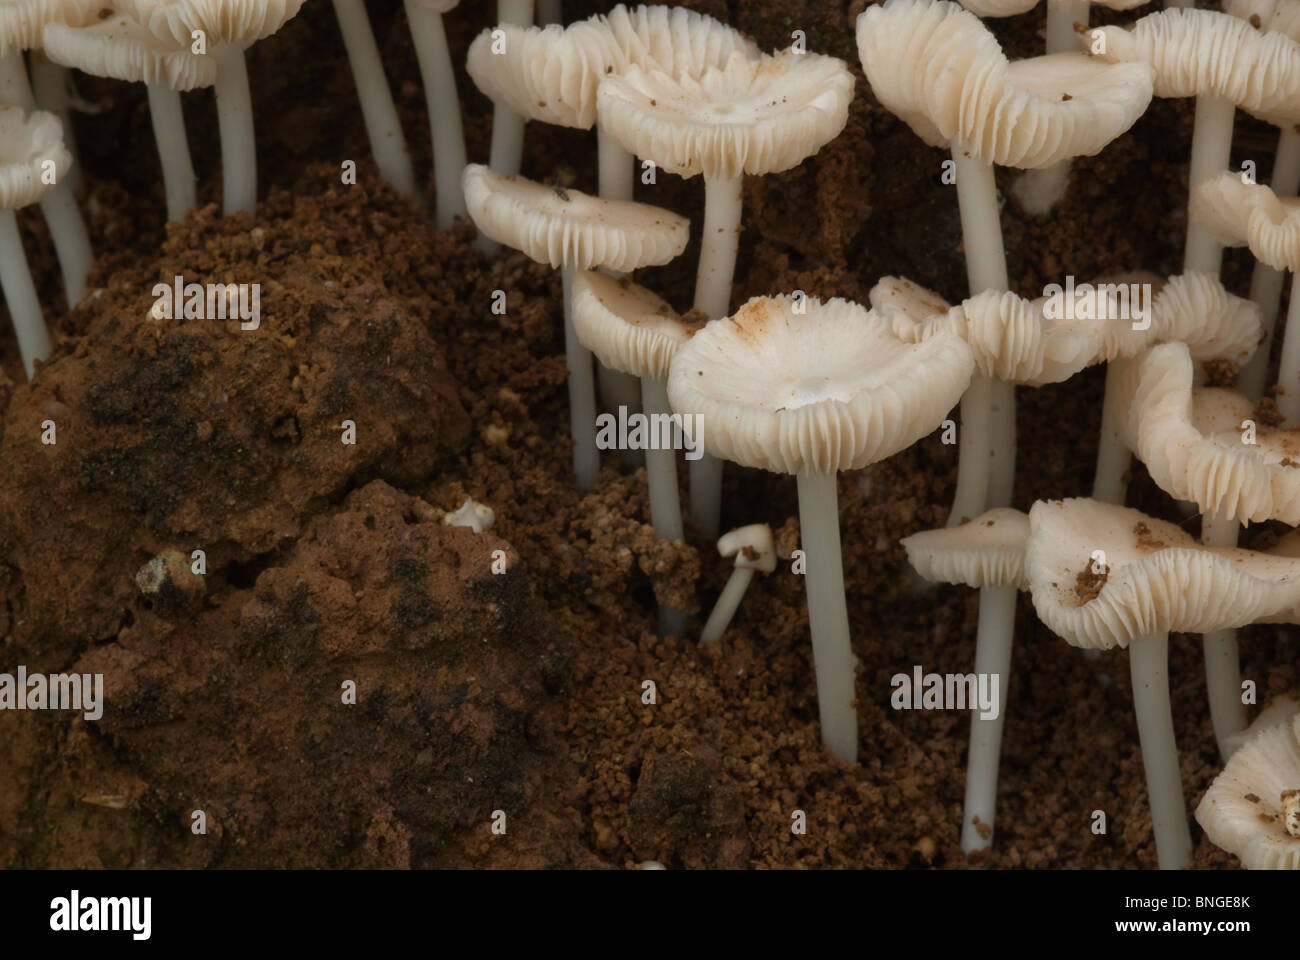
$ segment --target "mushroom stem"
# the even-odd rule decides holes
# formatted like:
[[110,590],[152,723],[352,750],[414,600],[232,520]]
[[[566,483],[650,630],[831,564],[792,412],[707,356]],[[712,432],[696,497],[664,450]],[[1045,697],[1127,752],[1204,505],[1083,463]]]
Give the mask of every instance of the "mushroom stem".
[[[701,237],[701,249],[697,272],[694,307],[713,320],[729,315],[743,202],[743,173],[733,178],[718,180],[705,179],[705,214]],[[722,462],[706,453],[690,465],[690,515],[709,539],[716,539],[720,526]]]
[[87,277],[94,258],[86,227],[76,203],[69,180],[65,179],[52,188],[39,202],[50,232],[51,238],[60,266],[68,309],[74,308],[85,297],[87,290]]
[[[516,175],[520,173],[525,122],[524,117],[498,102],[494,107],[489,167],[497,172],[508,175]],[[498,0],[498,22],[529,26],[533,23],[533,0]]]
[[537,0],[537,21],[538,25],[563,24],[562,0]]
[[728,580],[720,594],[700,636],[700,644],[710,644],[718,641],[729,626],[755,574],[753,567],[738,567],[734,568]]
[[[1259,307],[1263,336],[1260,347],[1242,369],[1238,383],[1239,390],[1250,399],[1258,400],[1262,394],[1267,376],[1272,342],[1279,311],[1281,293],[1285,282],[1285,273],[1257,260],[1254,267],[1249,297]],[[1292,197],[1300,193],[1300,134],[1292,129],[1284,129],[1279,136],[1271,184],[1275,194],[1280,197]]]
[[594,486],[599,466],[599,456],[595,441],[595,401],[594,378],[591,353],[578,339],[574,326],[572,312],[572,287],[575,270],[570,266],[564,266],[562,273],[564,323],[571,431],[573,443],[573,464],[579,487],[587,490]]
[[[1196,99],[1196,106],[1189,172],[1189,191],[1209,177],[1217,175],[1228,167],[1235,115],[1235,105],[1231,100],[1221,97],[1201,96]],[[1221,271],[1223,246],[1193,218],[1189,216],[1186,240],[1184,263],[1184,271],[1200,271],[1217,277]]]
[[854,702],[855,678],[842,566],[836,474],[802,471],[797,476],[801,538],[806,562],[805,581],[823,742],[833,755],[845,762],[857,762],[857,718]]
[[21,106],[29,112],[34,108],[35,102],[21,51],[14,50],[0,56],[0,104],[9,104]]
[[13,324],[25,370],[29,379],[33,373],[35,360],[44,360],[52,350],[52,342],[44,321],[36,289],[32,280],[13,211],[0,208],[0,284]]
[[1180,869],[1190,861],[1192,846],[1182,788],[1177,748],[1172,719],[1168,680],[1168,633],[1160,632],[1134,640],[1129,646],[1131,678],[1136,716],[1159,866],[1163,870]]
[[[1231,755],[1230,739],[1245,728],[1245,716],[1241,696],[1240,664],[1237,632],[1234,628],[1203,634],[1203,643],[1208,697],[1212,723],[1221,755],[1226,761]],[[1207,513],[1202,520],[1202,541],[1207,546],[1226,549],[1236,547],[1241,525],[1233,518]]]
[[[597,127],[599,195],[603,198],[622,201],[633,200],[634,172],[634,157],[615,139]],[[640,404],[642,388],[636,377],[617,371],[597,362],[597,371],[601,396],[608,407],[615,410],[622,405],[631,413],[637,410]],[[638,461],[637,451],[622,451],[624,462],[634,463]]]
[[76,163],[77,155],[74,131],[71,119],[68,94],[69,72],[67,68],[51,61],[42,50],[34,49],[31,54],[31,81],[35,101],[39,109],[54,113],[62,122],[65,147],[74,158],[74,165],[68,176],[74,190],[80,189],[80,166]]
[[378,48],[363,0],[332,0],[350,64],[373,156],[383,179],[406,197],[415,197],[417,192],[413,168]]
[[180,221],[196,204],[196,179],[192,164],[179,92],[162,83],[147,84],[151,119],[160,158],[166,197],[168,218],[169,222]]
[[1126,495],[1126,485],[1124,477],[1131,463],[1131,454],[1123,438],[1120,426],[1120,414],[1114,398],[1118,389],[1117,383],[1118,373],[1115,365],[1107,363],[1098,451],[1092,490],[1092,499],[1123,506]]
[[[458,93],[442,15],[407,0],[406,8],[424,86],[431,128],[436,197],[435,222],[440,229],[448,229],[456,216],[468,216],[460,179],[467,161]],[[518,173],[517,159],[513,170],[503,172]]]
[[222,155],[223,195],[223,211],[226,216],[242,210],[254,216],[257,192],[257,167],[253,115],[249,83],[243,48],[232,44],[219,44],[212,50],[219,64],[215,90]]
[[[656,424],[667,423],[671,413],[665,379],[646,377],[640,379],[643,408],[649,424],[650,441],[645,452],[651,522],[657,536],[664,541],[684,541],[684,534],[678,490],[675,453],[671,445],[663,446],[653,441],[664,439]],[[681,636],[686,619],[682,612],[662,604],[659,608],[659,636],[675,635]]]
[[[69,309],[76,306],[85,296],[87,289],[86,278],[93,260],[93,254],[86,228],[72,191],[72,179],[69,175],[47,192],[39,202],[48,226],[63,278],[64,291]],[[0,57],[0,103],[17,105],[29,114],[38,108],[28,79],[21,52],[12,51]]]
[[1293,426],[1300,422],[1300,272],[1292,275],[1292,280],[1286,325],[1279,366],[1278,383],[1280,389],[1276,398],[1277,407],[1287,425]]
[[977,675],[997,676],[1000,707],[996,717],[982,719],[978,707],[972,708],[972,714],[961,844],[963,852],[985,849],[991,845],[996,811],[997,786],[1007,690],[1010,674],[1017,592],[1016,587],[982,587],[980,591],[975,671]]
[[[1046,53],[1051,54],[1067,52],[1076,52],[1079,48],[1079,41],[1075,26],[1076,22],[1087,27],[1090,17],[1090,0],[1047,0],[1046,29]],[[1064,165],[1068,171],[1069,164]]]
[[[994,443],[999,436],[1014,438],[1014,391],[1008,403],[1005,390],[999,390],[986,378],[976,375],[962,400],[957,491],[949,518],[949,524],[960,523],[963,518],[977,516],[987,508],[994,487],[1004,487],[1006,474],[994,485],[991,475],[993,460],[999,455]],[[952,148],[969,286],[972,295],[988,290],[1007,290],[1006,266],[993,165],[982,160],[955,142]],[[995,415],[1003,420],[997,425],[992,424]],[[1014,469],[1009,462],[1004,467]]]

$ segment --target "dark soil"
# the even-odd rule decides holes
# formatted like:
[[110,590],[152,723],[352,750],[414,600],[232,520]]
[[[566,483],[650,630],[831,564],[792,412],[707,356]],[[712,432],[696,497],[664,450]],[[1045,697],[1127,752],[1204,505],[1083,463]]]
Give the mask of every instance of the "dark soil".
[[[889,461],[839,478],[845,571],[856,657],[861,764],[838,764],[820,746],[803,582],[786,563],[755,581],[717,651],[694,640],[732,565],[693,529],[685,546],[658,542],[648,524],[645,474],[608,455],[593,493],[571,484],[559,275],[510,251],[485,259],[465,226],[445,233],[376,179],[331,7],[316,3],[250,53],[264,198],[255,223],[206,206],[168,227],[143,88],[79,76],[80,95],[98,111],[77,117],[86,214],[98,255],[92,299],[68,313],[40,215],[19,218],[59,348],[27,385],[5,315],[0,330],[0,670],[103,672],[108,705],[98,723],[65,713],[0,712],[0,863],[21,867],[626,867],[651,858],[672,867],[1155,867],[1125,651],[1089,660],[1044,628],[1021,597],[993,851],[968,858],[958,848],[969,716],[958,712],[892,710],[890,677],[901,671],[967,672],[973,664],[977,593],[910,585],[899,538],[943,523],[955,483],[956,449],[931,436]],[[943,158],[875,103],[862,75],[846,132],[794,172],[746,181],[746,216],[734,300],[794,289],[863,301],[878,276],[898,272],[957,301],[966,290],[955,194],[939,182]],[[1141,268],[1175,274],[1181,259],[1192,104],[1157,100],[1131,133],[1073,170],[1070,195],[1049,219],[1029,219],[1008,198],[1003,217],[1013,288],[1031,296],[1068,272],[1084,278]],[[1018,505],[1085,493],[1091,482],[1103,378],[1095,369],[1064,385],[1020,391]],[[802,28],[810,49],[843,57],[859,71],[851,26],[862,2],[720,0],[692,4],[779,48]],[[1172,697],[1186,793],[1193,806],[1219,768],[1196,637],[1171,644]],[[150,318],[153,284],[174,277],[262,284],[262,327]],[[427,115],[400,2],[369,3],[415,163],[431,190]],[[798,539],[793,478],[727,468],[723,526],[769,522],[787,558]],[[536,179],[594,190],[594,136],[530,123],[523,172]],[[1242,666],[1264,702],[1298,688],[1289,627],[1246,631]],[[208,93],[184,98],[204,205],[219,199],[215,113]],[[637,196],[701,220],[702,184],[665,175]],[[690,304],[695,248],[667,267],[637,276],[682,308]],[[470,158],[486,157],[491,110],[461,73]],[[1038,52],[1043,10],[994,27],[1014,56]],[[1195,528],[1136,466],[1128,503]],[[1267,178],[1274,136],[1242,117],[1233,162],[1252,157]],[[470,496],[496,510],[495,528],[480,536],[440,521]],[[455,52],[489,22],[489,4],[466,3],[446,19]],[[686,637],[656,638],[656,600],[690,611]],[[1197,866],[1235,866],[1194,828]],[[1243,292],[1251,264],[1231,251],[1224,277]],[[135,576],[156,556],[160,578],[143,591]],[[359,161],[358,185],[339,182],[344,160]],[[1109,833],[1092,834],[1093,811],[1106,811]],[[494,290],[508,295],[504,317],[489,310]],[[41,444],[42,422],[53,419],[58,443]],[[794,811],[806,812],[807,834],[791,834]],[[184,558],[206,552],[201,582]],[[190,831],[196,809],[207,815],[206,836]],[[565,0],[570,19],[596,8]],[[1006,196],[1015,171],[998,172]]]

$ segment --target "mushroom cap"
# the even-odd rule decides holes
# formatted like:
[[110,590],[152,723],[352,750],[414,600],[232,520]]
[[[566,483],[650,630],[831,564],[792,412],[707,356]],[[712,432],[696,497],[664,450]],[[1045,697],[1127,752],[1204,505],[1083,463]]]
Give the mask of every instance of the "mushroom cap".
[[[1126,647],[1133,641],[1157,632],[1206,633],[1279,617],[1300,603],[1300,560],[1251,551],[1205,547],[1175,525],[1151,518],[1136,510],[1087,499],[1036,502],[1030,511],[1030,533],[1026,556],[1026,571],[1034,606],[1042,622],[1073,646],[1096,648]],[[1103,563],[1106,571],[1098,574],[1093,565]],[[1104,552],[1104,560],[1094,558],[1096,550]]]
[[572,190],[562,190],[519,177],[504,176],[482,165],[470,164],[463,171],[462,184],[469,214],[481,231],[494,240],[519,250],[537,262],[583,269],[601,266],[624,273],[643,266],[666,264],[683,251],[689,238],[689,221],[675,213],[643,203],[603,199]]
[[[998,18],[1014,16],[1026,13],[1038,5],[1038,0],[960,0],[962,6],[975,15],[986,18]],[[1105,7],[1114,10],[1129,10],[1146,4],[1151,0],[1094,0],[1093,5]],[[1047,0],[1049,4],[1056,0]]]
[[43,165],[48,161],[54,164],[55,181],[61,180],[72,164],[72,156],[64,146],[61,121],[51,113],[36,111],[29,115],[17,106],[0,106],[0,209],[15,210],[36,202],[56,185],[42,182]]
[[[723,66],[734,52],[752,60],[761,56],[756,45],[735,30],[707,16],[682,7],[639,6],[631,10],[620,4],[606,16],[598,15],[568,26],[524,27],[505,23],[481,33],[470,46],[466,64],[468,73],[482,92],[530,119],[588,130],[597,120],[597,88],[607,74],[621,72],[633,63],[657,67],[676,77],[701,74],[706,68]],[[505,31],[505,54],[492,54],[493,30]]]
[[1194,388],[1194,366],[1186,344],[1173,343],[1156,346],[1138,359],[1120,362],[1113,399],[1121,413],[1121,426],[1130,447],[1146,465],[1153,480],[1171,496],[1196,503],[1203,511],[1233,517],[1243,523],[1277,519],[1292,525],[1300,524],[1300,428],[1279,428],[1256,423],[1254,444],[1243,443],[1243,420],[1254,420],[1254,404],[1235,391],[1215,388]]
[[1247,869],[1300,869],[1300,838],[1287,833],[1280,802],[1283,791],[1300,788],[1300,715],[1288,722],[1261,727],[1258,720],[1249,730],[1255,733],[1232,756],[1208,789],[1196,809],[1195,818],[1215,845],[1239,858]]
[[188,47],[193,42],[192,31],[203,30],[209,44],[225,43],[240,46],[248,46],[275,33],[299,12],[305,0],[115,0],[118,7],[136,19],[160,40]]
[[863,68],[879,101],[933,147],[959,146],[991,164],[1026,168],[1046,168],[1069,158],[1096,154],[1138,120],[1147,107],[1152,93],[1152,71],[1145,64],[1103,64],[1083,54],[1065,53],[1009,62],[992,34],[976,16],[948,0],[888,0],[882,5],[869,6],[857,19],[857,42]]
[[973,366],[970,348],[957,336],[940,334],[920,344],[908,344],[894,336],[887,320],[857,304],[837,298],[826,302],[782,296],[753,298],[732,316],[710,322],[676,352],[668,377],[668,397],[675,413],[701,415],[704,450],[736,464],[793,474],[806,470],[821,473],[860,468],[899,452],[940,425],[968,386]]
[[[1070,312],[1064,298],[1043,297],[1030,301],[1009,292],[986,291],[951,308],[936,294],[901,278],[884,278],[871,290],[872,307],[892,323],[894,333],[906,342],[920,342],[939,332],[958,334],[971,345],[978,374],[996,379],[1031,385],[1062,382],[1092,364],[1135,355],[1154,343],[1177,340],[1188,342],[1195,360],[1225,358],[1243,362],[1256,350],[1261,332],[1258,307],[1250,301],[1229,294],[1216,277],[1196,272],[1164,280],[1145,274],[1124,275],[1074,287],[1076,307]],[[1146,330],[1135,330],[1130,284],[1150,285],[1152,296],[1146,303],[1150,321]],[[1092,300],[1089,310],[1082,309],[1085,295]]]
[[1278,198],[1269,185],[1243,183],[1239,174],[1226,171],[1200,182],[1192,192],[1190,207],[1192,216],[1226,246],[1248,245],[1255,258],[1277,270],[1295,272],[1300,271],[1300,198]]
[[1096,58],[1110,62],[1146,62],[1155,68],[1154,92],[1157,97],[1176,98],[1206,95],[1225,98],[1253,115],[1278,125],[1300,122],[1300,45],[1281,32],[1260,33],[1248,22],[1221,12],[1189,8],[1169,8],[1140,18],[1131,31],[1115,26],[1102,27],[1106,52]]
[[211,86],[216,82],[218,67],[216,58],[191,54],[189,45],[182,46],[163,41],[130,17],[119,12],[100,20],[97,14],[75,25],[64,23],[47,23],[43,35],[44,52],[53,62],[82,70],[92,75],[148,84],[163,84],[175,90],[184,91]]
[[1300,3],[1295,0],[1225,0],[1224,11],[1233,16],[1248,21],[1258,17],[1258,30],[1280,32],[1293,40],[1300,41]]
[[1025,575],[1025,557],[1030,528],[1028,515],[1010,508],[995,508],[974,519],[956,526],[923,531],[902,539],[909,561],[920,576],[929,581],[965,585],[973,588],[994,587],[1013,587],[1023,590],[1029,585]]
[[0,56],[40,47],[42,42],[42,33],[46,24],[71,19],[79,19],[102,5],[98,0],[0,0]]
[[724,557],[735,557],[735,568],[756,570],[769,575],[776,569],[777,557],[773,533],[769,525],[760,523],[736,528],[722,535],[717,542],[718,553]]
[[760,175],[786,171],[815,153],[839,134],[846,124],[854,83],[847,65],[839,59],[811,53],[798,54],[788,51],[755,60],[733,51],[723,66],[708,68],[699,74],[676,77],[664,70],[631,65],[622,74],[610,74],[598,87],[599,125],[629,151],[685,178],[702,173],[709,179],[730,179],[745,173]]
[[1275,697],[1259,714],[1248,728],[1225,738],[1225,747],[1230,755],[1263,730],[1275,726],[1285,724],[1289,725],[1300,712],[1300,704],[1287,696]]
[[605,366],[633,376],[660,379],[667,377],[671,360],[677,349],[694,334],[696,326],[685,323],[669,304],[651,291],[625,278],[616,278],[588,270],[575,275],[572,291],[572,312],[574,327],[578,338]]

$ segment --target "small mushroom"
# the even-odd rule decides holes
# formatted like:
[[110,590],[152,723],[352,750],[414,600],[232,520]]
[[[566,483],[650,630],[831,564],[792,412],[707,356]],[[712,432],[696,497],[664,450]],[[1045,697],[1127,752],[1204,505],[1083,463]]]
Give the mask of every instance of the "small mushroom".
[[[40,47],[43,28],[46,23],[77,14],[85,6],[86,0],[8,0],[0,5],[0,104],[17,106],[30,115],[39,109],[23,64],[23,52]],[[53,188],[43,191],[39,202],[49,230],[62,275],[65,296],[69,309],[81,302],[87,293],[87,277],[94,258],[86,227],[72,191],[71,168],[61,171]],[[69,165],[74,162],[69,152]]]
[[[743,174],[762,175],[788,170],[817,152],[844,129],[853,92],[852,76],[843,60],[816,54],[787,52],[755,59],[735,50],[722,67],[706,69],[697,76],[677,76],[662,69],[634,65],[601,81],[598,93],[598,123],[629,151],[682,178],[704,175],[705,209],[693,306],[712,320],[729,314],[741,220]],[[708,536],[716,536],[720,526],[721,464],[707,456],[691,463],[690,514]]]
[[[1153,348],[1139,359],[1118,363],[1117,390],[1112,400],[1117,411],[1127,411],[1120,419],[1127,443],[1147,467],[1152,479],[1170,496],[1195,503],[1204,511],[1203,537],[1210,546],[1233,547],[1240,524],[1275,519],[1294,525],[1300,522],[1300,473],[1288,464],[1300,461],[1300,428],[1280,429],[1257,423],[1252,436],[1243,435],[1243,423],[1254,420],[1254,404],[1233,390],[1194,387],[1195,369],[1186,344],[1170,343]],[[1223,756],[1229,755],[1228,739],[1245,725],[1240,695],[1239,656],[1235,634],[1226,629],[1204,638],[1208,693],[1215,731]]]
[[[639,378],[642,409],[657,440],[662,440],[660,424],[667,424],[671,413],[665,385],[672,356],[695,332],[667,303],[650,291],[625,279],[616,279],[587,269],[575,275],[572,292],[572,311],[574,330],[577,340],[608,368]],[[656,441],[645,450],[651,520],[657,535],[668,542],[684,539],[676,470],[675,450]],[[659,612],[660,636],[680,635],[685,622],[681,612],[662,605]]]
[[162,169],[169,221],[180,221],[196,205],[195,177],[185,129],[180,92],[214,85],[218,67],[212,58],[193,54],[189,46],[161,40],[128,15],[102,7],[71,23],[48,23],[42,36],[46,55],[55,62],[97,76],[146,84],[151,117]]
[[802,547],[806,555],[806,584],[823,742],[840,760],[855,761],[857,754],[857,719],[854,707],[854,674],[842,566],[836,477],[839,470],[857,470],[893,455],[936,428],[968,384],[973,366],[970,348],[954,334],[939,334],[919,344],[904,344],[880,315],[840,298],[824,302],[783,296],[752,299],[729,318],[712,321],[676,351],[668,376],[669,400],[675,412],[700,416],[705,450],[734,464],[797,475]]
[[71,165],[71,156],[63,146],[60,122],[52,114],[40,112],[28,116],[20,106],[0,106],[0,283],[14,327],[25,370],[29,378],[33,375],[35,361],[45,359],[53,347],[23,248],[14,212],[38,200],[51,189],[42,176],[44,164],[50,163],[58,180]]
[[490,530],[495,524],[495,512],[487,505],[476,502],[471,498],[467,498],[456,511],[449,512],[444,515],[442,521],[444,525],[470,528],[477,534]]
[[[1278,271],[1289,271],[1292,275],[1291,296],[1279,365],[1277,407],[1289,424],[1300,423],[1300,199],[1280,199],[1268,185],[1243,183],[1239,175],[1226,171],[1202,181],[1192,192],[1191,215],[1216,241],[1229,246],[1247,245],[1257,260]],[[1261,347],[1261,352],[1267,356],[1267,347]]]
[[1267,722],[1264,715],[1249,729],[1250,738],[1230,759],[1209,787],[1194,813],[1210,842],[1239,858],[1246,869],[1300,869],[1300,715],[1284,723]]
[[[995,164],[1030,169],[1050,167],[1073,157],[1096,154],[1133,124],[1150,103],[1153,70],[1145,64],[1102,65],[1081,54],[1064,53],[1009,62],[992,34],[977,17],[948,0],[887,0],[864,11],[857,20],[857,44],[863,68],[878,100],[930,145],[950,148],[954,163],[970,294],[1008,289],[1005,255],[993,168]],[[951,513],[959,518],[978,515],[989,506],[1009,506],[1014,478],[1015,398],[1013,385],[977,375],[962,402],[958,486]]]
[[[981,590],[974,670],[978,674],[999,676],[1001,690],[1009,689],[1016,592],[1027,588],[1025,559],[1030,527],[1027,515],[1009,508],[996,508],[964,524],[915,534],[901,541],[913,567],[925,580],[961,584]],[[1004,706],[993,718],[983,718],[973,709],[960,845],[965,852],[988,848],[992,844],[1003,725],[1007,711]]]
[[272,35],[297,14],[306,0],[116,0],[118,7],[135,18],[162,42],[189,47],[194,41],[194,31],[201,31],[218,68],[215,89],[222,155],[223,208],[227,216],[241,210],[254,216],[257,196],[257,170],[252,105],[244,50],[258,41]]
[[730,624],[756,572],[771,573],[776,569],[776,553],[772,529],[766,524],[754,524],[729,531],[718,540],[717,548],[721,556],[735,558],[733,571],[719,596],[702,632],[700,639],[702,645],[718,642]]
[[568,363],[571,428],[574,445],[574,465],[579,487],[591,488],[600,463],[595,443],[595,397],[591,354],[577,338],[572,315],[572,288],[575,272],[601,266],[624,273],[643,266],[665,264],[683,252],[689,236],[689,221],[668,211],[645,204],[605,200],[573,190],[561,191],[521,178],[503,176],[481,165],[466,166],[462,182],[469,215],[486,236],[520,250],[532,259],[563,270],[566,359]]
[[[1282,33],[1260,33],[1246,21],[1218,11],[1174,8],[1153,13],[1138,20],[1131,31],[1115,26],[1102,27],[1098,58],[1110,62],[1139,62],[1151,64],[1155,72],[1154,95],[1166,98],[1197,97],[1189,175],[1190,190],[1228,168],[1236,107],[1279,125],[1300,122],[1300,46]],[[1183,269],[1219,275],[1222,261],[1222,245],[1214,236],[1189,217]]]
[[1134,702],[1161,869],[1178,869],[1189,861],[1191,850],[1169,703],[1167,650],[1169,632],[1211,633],[1252,623],[1287,619],[1300,601],[1300,560],[1271,554],[1203,546],[1178,527],[1130,509],[1089,500],[1037,502],[1031,510],[1026,566],[1034,607],[1044,624],[1075,647],[1129,648]]

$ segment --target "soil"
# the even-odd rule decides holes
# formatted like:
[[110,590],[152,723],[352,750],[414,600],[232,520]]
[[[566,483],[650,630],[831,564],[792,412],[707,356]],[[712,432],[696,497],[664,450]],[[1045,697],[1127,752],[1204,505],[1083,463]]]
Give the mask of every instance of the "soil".
[[[85,177],[81,199],[97,254],[92,298],[68,312],[41,217],[25,211],[19,221],[58,349],[27,385],[5,315],[0,326],[0,671],[104,673],[107,705],[96,723],[61,712],[0,712],[0,864],[19,867],[628,867],[652,859],[672,868],[1153,868],[1156,864],[1124,650],[1091,661],[1050,633],[1020,598],[993,850],[967,857],[959,847],[968,715],[890,709],[891,676],[912,670],[965,673],[973,661],[978,595],[963,588],[919,588],[907,577],[900,537],[944,523],[955,483],[956,449],[931,436],[890,460],[839,478],[845,573],[856,658],[861,763],[837,763],[820,746],[804,587],[788,561],[798,541],[793,478],[727,468],[723,528],[764,521],[776,529],[781,565],[755,580],[716,650],[694,640],[732,566],[692,527],[684,545],[659,542],[648,524],[645,473],[607,454],[593,492],[571,483],[559,275],[508,250],[486,258],[464,224],[443,233],[377,179],[331,7],[319,2],[249,53],[263,185],[257,219],[219,217],[215,113],[209,93],[185,96],[202,208],[168,226],[143,88],[80,76],[76,134]],[[745,224],[733,301],[793,289],[863,301],[878,276],[900,273],[957,301],[966,287],[955,195],[940,183],[943,159],[876,103],[858,67],[851,26],[862,2],[718,0],[688,4],[745,30],[770,50],[804,29],[809,49],[845,58],[859,76],[845,133],[795,171],[745,182]],[[1012,288],[1031,296],[1069,271],[1082,278],[1138,269],[1177,273],[1182,251],[1192,104],[1157,100],[1143,119],[1100,156],[1075,163],[1069,196],[1049,218],[1028,218],[1009,197],[1014,171],[998,171]],[[1066,384],[1019,391],[1020,466],[1014,505],[1085,493],[1091,482],[1104,374],[1092,369]],[[1219,768],[1196,637],[1174,637],[1169,674],[1184,786],[1193,807]],[[432,195],[427,115],[400,2],[368,3],[415,163]],[[261,326],[151,317],[152,286],[176,277],[262,284]],[[594,141],[589,133],[529,124],[523,173],[561,186],[595,190]],[[1264,703],[1298,689],[1290,627],[1245,630],[1242,668]],[[691,301],[696,245],[671,265],[636,276],[683,309]],[[702,185],[663,174],[637,196],[701,220]],[[459,73],[470,158],[487,156],[491,107]],[[1043,7],[993,27],[1013,56],[1039,51]],[[1155,516],[1194,526],[1136,465],[1128,502]],[[1240,116],[1233,159],[1254,158],[1267,178],[1275,136]],[[491,4],[465,4],[446,18],[454,52],[489,23]],[[441,521],[469,497],[494,509],[497,523],[483,535]],[[685,637],[656,637],[657,602],[689,612]],[[1197,867],[1236,866],[1193,827]],[[1230,250],[1225,281],[1244,293],[1251,263]],[[345,160],[358,161],[357,185],[340,182]],[[1106,811],[1109,832],[1093,835],[1093,811]],[[57,423],[57,444],[40,443],[45,420]],[[597,7],[565,0],[571,20]],[[495,290],[506,291],[507,313],[490,310]],[[806,834],[790,832],[796,810],[806,814]]]

